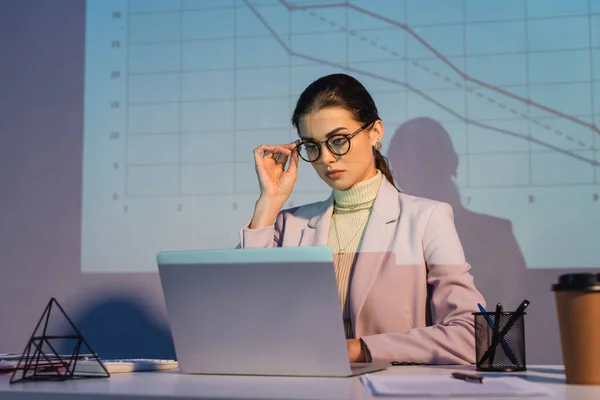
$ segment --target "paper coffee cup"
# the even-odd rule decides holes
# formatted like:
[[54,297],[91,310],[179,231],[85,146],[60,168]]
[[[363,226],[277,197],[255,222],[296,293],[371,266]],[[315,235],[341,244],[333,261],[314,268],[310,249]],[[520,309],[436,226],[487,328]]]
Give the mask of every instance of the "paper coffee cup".
[[560,333],[562,354],[565,367],[567,384],[600,385],[600,274],[584,273],[566,274],[559,277],[559,281],[552,286],[555,296]]

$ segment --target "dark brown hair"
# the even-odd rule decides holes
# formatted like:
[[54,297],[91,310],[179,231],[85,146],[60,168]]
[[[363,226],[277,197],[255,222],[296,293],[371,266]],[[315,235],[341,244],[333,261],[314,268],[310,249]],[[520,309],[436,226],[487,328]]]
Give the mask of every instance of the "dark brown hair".
[[[372,97],[363,85],[356,79],[346,74],[338,73],[324,76],[311,83],[301,94],[297,102],[292,118],[292,125],[298,130],[300,117],[318,110],[330,107],[338,107],[346,110],[351,113],[354,119],[362,124],[379,120],[378,110]],[[395,186],[393,175],[387,159],[381,152],[373,147],[376,168],[380,170],[389,182]]]

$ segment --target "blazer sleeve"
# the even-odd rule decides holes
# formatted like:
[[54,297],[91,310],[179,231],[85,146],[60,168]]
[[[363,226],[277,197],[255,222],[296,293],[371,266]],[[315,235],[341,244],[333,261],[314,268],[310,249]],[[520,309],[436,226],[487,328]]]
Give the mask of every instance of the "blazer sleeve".
[[433,288],[431,301],[433,326],[414,328],[404,333],[388,333],[365,336],[361,338],[369,348],[373,361],[393,361],[409,363],[438,364],[471,364],[475,362],[474,318],[472,312],[478,311],[477,302],[485,306],[484,298],[475,287],[473,277],[469,272],[470,266],[466,261],[463,249],[454,224],[453,210],[448,203],[438,203],[432,210],[424,231],[422,240],[424,255],[428,271],[427,281]]
[[256,229],[249,229],[250,222],[247,223],[239,232],[240,241],[236,248],[260,248],[281,247],[282,230],[281,228],[284,224],[283,212],[280,212],[273,225]]

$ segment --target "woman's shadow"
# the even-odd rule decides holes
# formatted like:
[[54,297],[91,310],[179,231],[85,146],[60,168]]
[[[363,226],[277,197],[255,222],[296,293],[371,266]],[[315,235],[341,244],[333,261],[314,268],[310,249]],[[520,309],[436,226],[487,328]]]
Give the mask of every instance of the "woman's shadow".
[[475,284],[485,298],[489,308],[499,302],[508,307],[516,308],[524,291],[523,283],[526,272],[526,263],[512,230],[512,223],[508,220],[471,211],[463,206],[458,188],[453,179],[457,174],[459,159],[448,133],[441,124],[432,119],[423,117],[410,120],[399,127],[394,134],[389,147],[388,157],[396,179],[403,191],[408,194],[446,202],[453,207],[456,227],[464,248],[468,262],[472,265],[471,272],[475,279]]

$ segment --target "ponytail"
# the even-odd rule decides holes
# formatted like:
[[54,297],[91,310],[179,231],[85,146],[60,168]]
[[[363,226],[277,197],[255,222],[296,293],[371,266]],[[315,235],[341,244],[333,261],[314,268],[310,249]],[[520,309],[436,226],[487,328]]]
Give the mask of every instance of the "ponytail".
[[400,192],[401,190],[396,186],[391,168],[390,167],[387,158],[377,149],[373,146],[373,151],[375,159],[375,167],[380,170],[387,180]]

